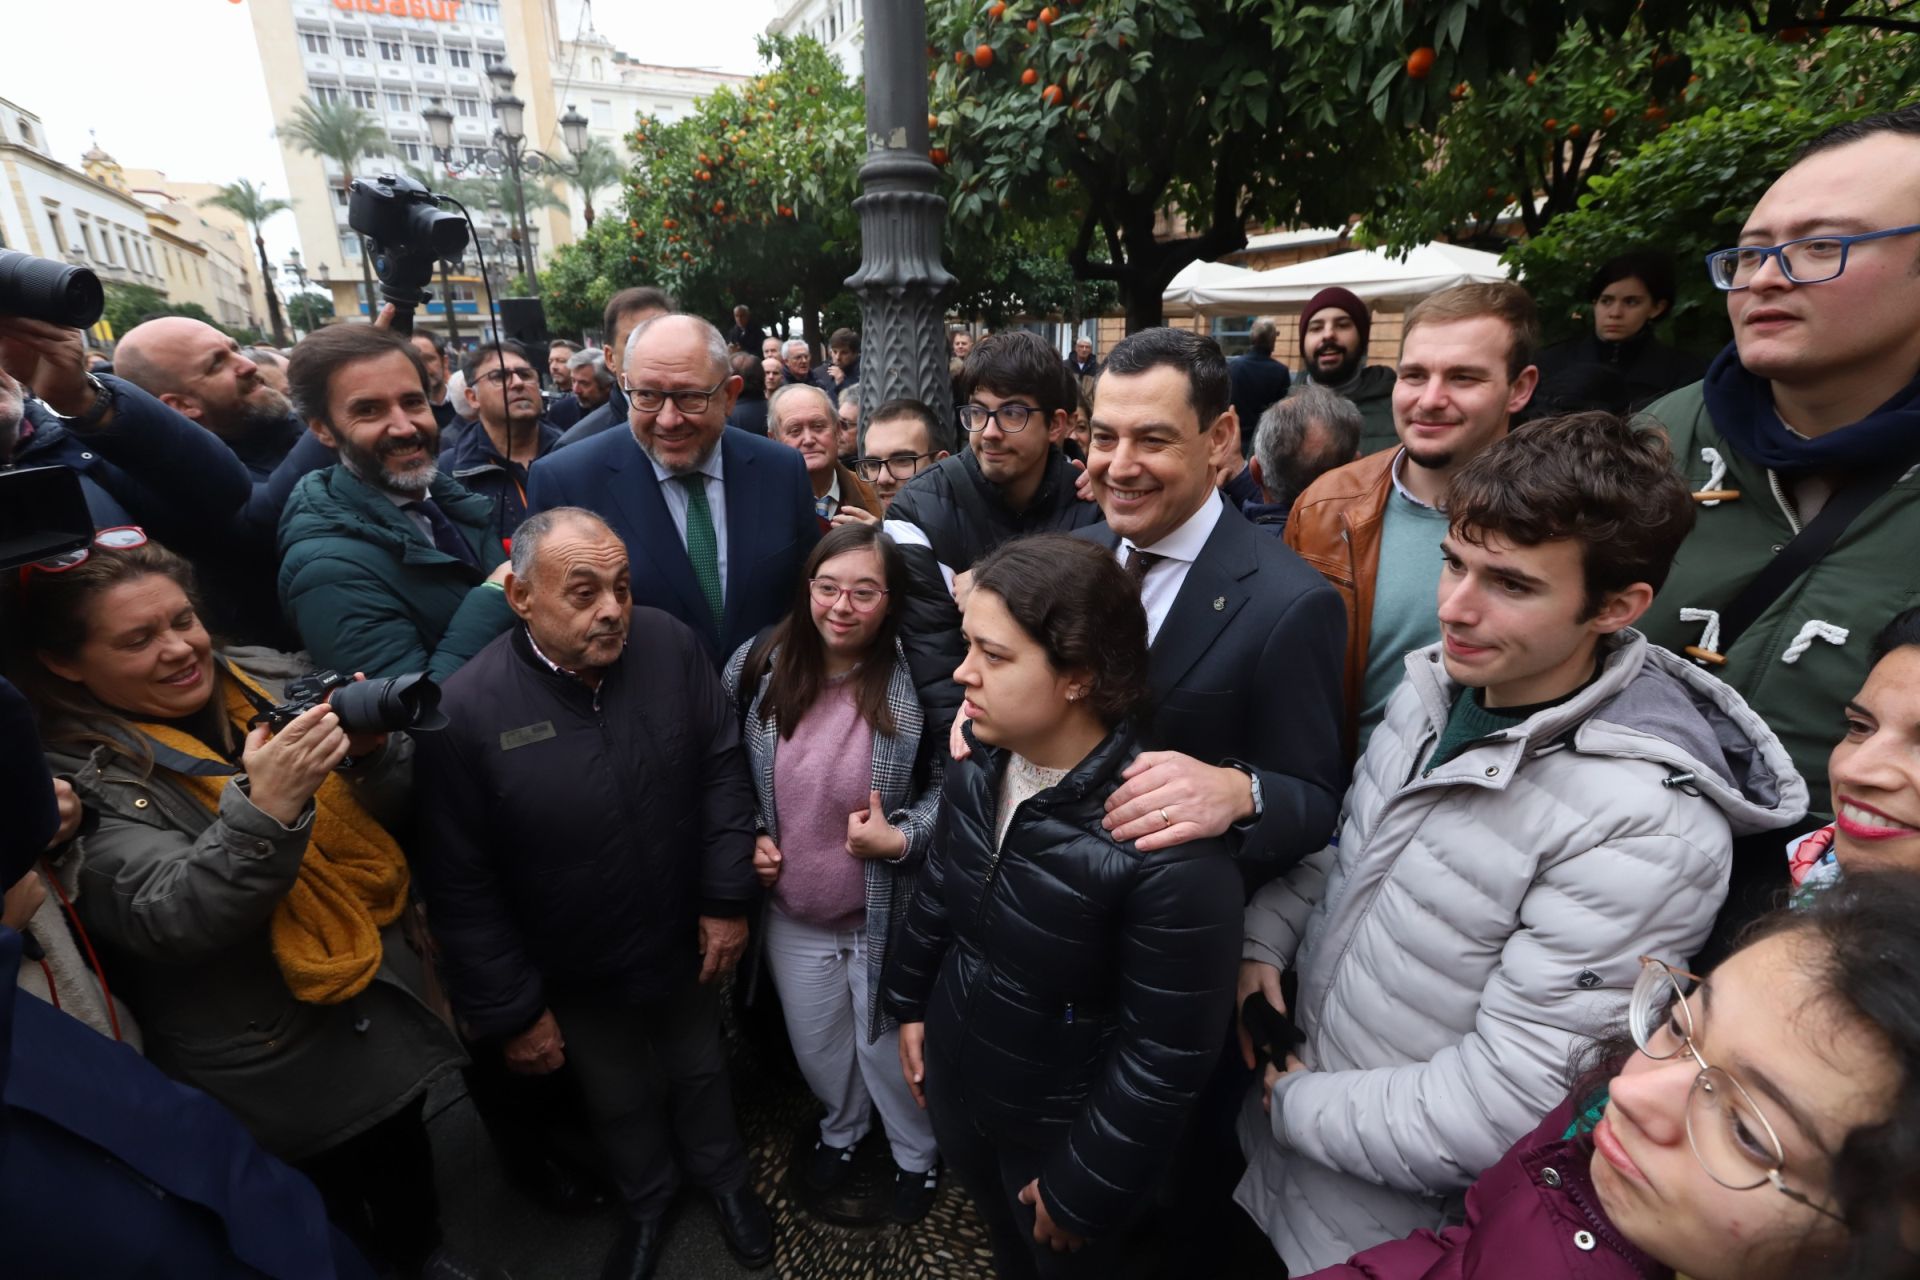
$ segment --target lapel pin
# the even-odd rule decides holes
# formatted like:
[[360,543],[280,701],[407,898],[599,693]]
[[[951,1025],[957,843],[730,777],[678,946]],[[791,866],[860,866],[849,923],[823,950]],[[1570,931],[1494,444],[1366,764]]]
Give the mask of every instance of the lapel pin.
[[1225,596],[1215,597],[1212,608],[1216,611],[1224,611],[1226,604]]

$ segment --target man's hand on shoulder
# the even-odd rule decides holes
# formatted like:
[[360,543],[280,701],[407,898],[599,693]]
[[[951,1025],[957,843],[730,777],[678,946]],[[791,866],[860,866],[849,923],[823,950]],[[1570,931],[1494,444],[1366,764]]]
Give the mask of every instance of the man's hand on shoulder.
[[1235,768],[1208,765],[1182,753],[1159,751],[1141,753],[1123,774],[1124,784],[1108,798],[1104,826],[1116,840],[1133,841],[1142,852],[1153,852],[1195,840],[1221,836],[1235,823],[1253,816],[1254,808],[1249,775]]

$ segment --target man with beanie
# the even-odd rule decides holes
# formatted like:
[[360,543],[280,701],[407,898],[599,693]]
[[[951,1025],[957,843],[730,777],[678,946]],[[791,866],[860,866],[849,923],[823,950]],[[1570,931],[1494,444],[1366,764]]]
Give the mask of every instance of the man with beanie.
[[1266,409],[1287,395],[1292,376],[1287,366],[1272,357],[1277,335],[1277,326],[1270,318],[1256,321],[1250,332],[1250,350],[1227,361],[1231,390],[1231,401],[1238,418],[1240,434],[1239,447],[1243,459],[1250,454],[1257,426]]
[[1314,295],[1300,316],[1303,371],[1291,384],[1294,392],[1310,385],[1322,386],[1348,399],[1361,411],[1363,423],[1359,449],[1364,456],[1398,444],[1392,413],[1392,394],[1396,379],[1394,369],[1366,363],[1371,321],[1369,307],[1347,288],[1329,287]]
[[[1871,636],[1920,592],[1920,473],[1920,214],[1920,106],[1839,125],[1812,142],[1758,201],[1734,248],[1713,256],[1709,276],[1725,293],[1735,341],[1714,360],[1703,382],[1673,392],[1646,411],[1666,428],[1700,515],[1642,625],[1650,639],[1696,660],[1739,692],[1779,735],[1808,784],[1823,821],[1830,816],[1827,762],[1840,712],[1868,674]],[[1737,858],[1729,917],[1759,905],[1787,881],[1777,845],[1767,858]],[[1770,882],[1745,886],[1741,872],[1760,867]]]

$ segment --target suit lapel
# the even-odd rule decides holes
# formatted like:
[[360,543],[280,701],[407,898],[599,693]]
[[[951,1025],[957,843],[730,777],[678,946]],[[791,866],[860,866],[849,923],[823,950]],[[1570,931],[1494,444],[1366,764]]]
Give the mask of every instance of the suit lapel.
[[1246,540],[1260,535],[1230,506],[1223,513],[1190,569],[1150,649],[1149,674],[1154,699],[1161,702],[1216,641],[1251,597],[1247,579],[1258,570],[1257,549]]
[[757,514],[760,510],[760,473],[748,449],[735,446],[735,432],[723,429],[720,446],[726,499],[726,522],[728,549],[725,589],[725,615],[720,630],[723,651],[727,648],[726,637],[737,634],[737,620],[744,601],[749,598],[752,577],[757,559],[751,549]]
[[[636,446],[629,450],[615,450],[610,461],[606,490],[641,543],[628,549],[635,564],[650,563],[665,587],[682,602],[681,617],[699,617],[707,614],[707,603],[666,503],[650,460]],[[622,473],[628,478],[623,481],[616,478]]]

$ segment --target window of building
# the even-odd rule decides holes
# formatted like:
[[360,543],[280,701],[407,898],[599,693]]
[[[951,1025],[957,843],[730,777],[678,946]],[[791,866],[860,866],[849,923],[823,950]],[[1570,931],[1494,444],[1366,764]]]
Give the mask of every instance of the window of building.
[[445,49],[448,66],[462,68],[470,68],[472,64],[471,50],[465,48],[449,47]]
[[416,62],[425,65],[437,65],[438,53],[438,46],[416,44],[412,46]]
[[471,165],[479,162],[485,157],[485,148],[477,146],[468,145],[463,148],[466,163]]
[[350,202],[350,194],[348,190],[344,188],[333,188],[333,194],[335,203],[344,208],[348,206]]
[[676,111],[673,104],[655,103],[653,113],[656,118],[664,122],[672,120]]
[[421,158],[421,149],[418,144],[410,142],[396,142],[394,146],[400,158],[417,163]]
[[[474,0],[469,6],[473,20],[478,23],[495,24],[500,23],[500,6],[497,0]],[[489,66],[495,55],[489,55]]]
[[610,100],[596,100],[591,100],[591,120],[593,125],[597,127],[612,127],[613,121],[613,115],[612,104]]
[[361,256],[361,244],[359,235],[349,232],[342,235],[340,240],[343,257],[350,261],[358,261]]
[[1243,354],[1251,348],[1250,336],[1252,328],[1258,317],[1251,316],[1217,317],[1212,320],[1211,333],[1227,355]]
[[86,256],[91,260],[99,260],[99,256],[94,243],[91,225],[82,219],[79,224],[85,247]]
[[[505,61],[505,55],[503,51],[487,50],[482,52],[485,66],[488,70]],[[475,6],[478,7],[493,7],[497,19],[498,10],[497,6]]]
[[383,61],[398,62],[403,61],[403,46],[398,42],[381,40],[376,42],[379,56]]
[[353,87],[350,91],[351,100],[356,107],[368,110],[374,110],[377,106],[377,94],[372,90]]
[[604,78],[603,61],[598,57],[591,59],[591,75],[594,80],[598,81]]
[[328,36],[324,34],[311,32],[303,32],[302,36],[306,52],[320,54],[326,54],[330,52],[330,41]]
[[138,265],[130,251],[124,231],[119,236],[119,243],[122,259],[131,268],[138,269]]
[[343,54],[348,57],[363,58],[367,57],[367,43],[364,38],[348,37],[342,36],[341,40]]
[[477,302],[477,289],[473,284],[455,283],[450,286],[454,302]]
[[463,117],[478,117],[481,113],[478,99],[465,96],[455,96],[454,101],[457,114]]
[[401,112],[411,111],[411,95],[404,92],[388,91],[385,95],[387,106],[390,111]]
[[38,146],[36,139],[35,132],[30,122],[23,118],[18,120],[18,128],[22,141],[30,147]]
[[327,104],[337,104],[341,102],[342,96],[341,90],[335,86],[315,84],[310,87],[310,92],[315,100]]

